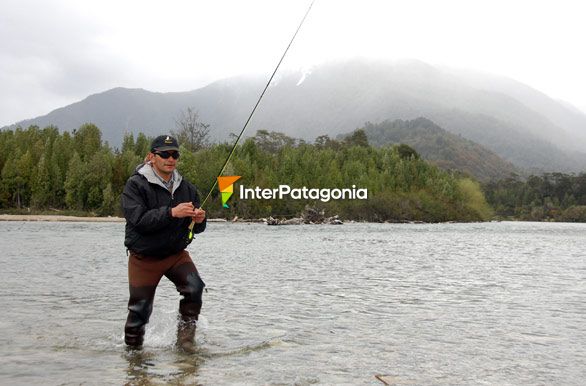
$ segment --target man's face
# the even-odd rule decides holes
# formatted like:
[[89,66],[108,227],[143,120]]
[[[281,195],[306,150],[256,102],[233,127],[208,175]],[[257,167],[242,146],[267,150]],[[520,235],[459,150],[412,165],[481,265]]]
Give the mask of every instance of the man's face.
[[178,152],[171,150],[168,151],[161,152],[159,151],[154,151],[150,159],[155,170],[162,176],[169,176],[172,174],[176,167],[177,160],[171,156],[165,158],[162,156],[170,155],[174,155]]

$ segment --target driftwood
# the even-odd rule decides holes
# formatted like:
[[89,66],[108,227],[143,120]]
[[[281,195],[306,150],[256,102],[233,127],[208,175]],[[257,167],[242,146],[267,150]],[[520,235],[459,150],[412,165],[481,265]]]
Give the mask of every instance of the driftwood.
[[318,211],[317,209],[306,206],[306,207],[301,217],[292,218],[290,219],[282,220],[271,217],[263,221],[268,225],[290,225],[313,224],[323,224],[340,225],[344,223],[339,219],[338,215],[331,217],[325,217],[325,213],[324,210]]

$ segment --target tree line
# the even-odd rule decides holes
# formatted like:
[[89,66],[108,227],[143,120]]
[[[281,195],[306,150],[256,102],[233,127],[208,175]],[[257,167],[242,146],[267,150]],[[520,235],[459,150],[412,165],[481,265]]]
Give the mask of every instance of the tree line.
[[[275,188],[284,183],[292,187],[327,188],[367,188],[369,193],[369,200],[320,201],[274,200],[238,200],[237,194],[231,200],[231,209],[222,208],[216,188],[206,208],[211,217],[225,217],[258,218],[272,216],[298,216],[307,205],[325,210],[328,215],[337,214],[346,219],[370,221],[476,221],[489,219],[492,213],[477,182],[442,170],[422,160],[414,150],[405,145],[375,148],[369,145],[364,131],[358,130],[340,141],[322,135],[311,144],[279,133],[260,130],[238,146],[224,174],[242,176],[241,181],[248,187]],[[0,208],[5,212],[13,210],[44,212],[49,210],[88,212],[97,215],[121,215],[120,198],[125,182],[148,153],[152,138],[140,135],[125,134],[121,148],[113,148],[102,141],[100,129],[91,123],[71,132],[60,132],[56,127],[17,129],[0,131]],[[196,151],[191,151],[189,141],[182,144],[178,170],[199,188],[200,195],[206,196],[231,149],[232,143],[207,143],[199,138]]]
[[540,176],[533,175],[523,180],[518,174],[498,181],[486,183],[483,187],[488,201],[494,209],[497,216],[506,219],[516,219],[532,221],[553,221],[576,222],[586,222],[586,173],[575,175],[560,173],[546,173]]
[[150,146],[150,139],[141,133],[135,140],[132,135],[126,135],[121,150],[113,149],[101,140],[101,131],[94,124],[86,124],[71,133],[67,132],[60,133],[57,128],[51,126],[41,129],[36,126],[31,126],[27,129],[8,130],[0,132],[0,207],[4,209],[10,208],[40,210],[48,209],[93,212],[99,215],[107,215],[119,213],[119,198],[126,180],[137,164],[141,162]]

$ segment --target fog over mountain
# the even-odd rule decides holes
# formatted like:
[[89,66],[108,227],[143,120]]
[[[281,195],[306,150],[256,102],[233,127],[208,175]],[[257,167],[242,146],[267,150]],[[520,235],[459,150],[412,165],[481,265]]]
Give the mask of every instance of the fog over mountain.
[[[246,133],[252,136],[258,128],[283,132],[291,136],[311,140],[322,134],[333,136],[349,132],[370,122],[374,123],[398,119],[408,120],[425,117],[446,130],[478,143],[519,167],[547,171],[576,171],[586,169],[586,114],[564,102],[557,101],[538,91],[511,79],[475,72],[436,67],[417,61],[384,62],[358,59],[325,64],[306,72],[283,73],[272,83]],[[259,76],[241,76],[220,80],[200,89],[186,92],[157,93],[139,89],[118,88],[90,96],[80,102],[55,110],[44,116],[16,123],[24,128],[32,124],[43,127],[52,124],[63,130],[72,130],[87,122],[95,123],[102,130],[105,139],[115,146],[119,145],[125,132],[143,132],[151,136],[173,129],[180,111],[190,107],[199,112],[202,121],[210,124],[210,132],[214,140],[226,140],[230,133],[239,132],[267,79]]]

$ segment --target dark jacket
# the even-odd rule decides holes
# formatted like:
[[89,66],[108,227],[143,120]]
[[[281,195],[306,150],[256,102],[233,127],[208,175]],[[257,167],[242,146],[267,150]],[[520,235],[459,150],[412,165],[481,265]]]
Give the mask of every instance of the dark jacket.
[[[164,257],[178,252],[186,248],[191,242],[188,237],[191,218],[172,218],[171,213],[171,208],[183,202],[192,202],[197,208],[201,204],[195,186],[183,179],[176,170],[174,174],[175,182],[171,193],[156,176],[151,166],[147,164],[138,167],[136,171],[127,181],[122,196],[122,205],[126,219],[125,240],[124,244],[130,250],[136,253],[148,256]],[[194,224],[193,234],[204,232],[206,225],[206,220],[200,224]]]

